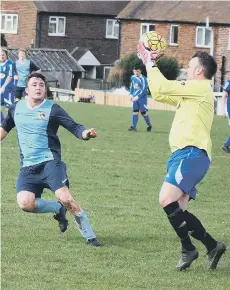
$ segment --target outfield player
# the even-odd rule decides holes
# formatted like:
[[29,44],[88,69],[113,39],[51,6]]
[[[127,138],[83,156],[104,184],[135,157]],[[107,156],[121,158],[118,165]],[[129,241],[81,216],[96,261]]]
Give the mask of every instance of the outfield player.
[[1,86],[0,90],[1,98],[1,106],[6,106],[4,107],[8,108],[14,103],[15,91],[14,80],[15,68],[14,63],[10,60],[8,60],[8,51],[5,49],[0,49],[0,78]]
[[[66,217],[66,209],[68,209],[78,225],[80,232],[85,239],[88,245],[97,247],[102,245],[97,239],[89,223],[87,216],[77,203],[73,198],[69,190],[69,183],[66,171],[66,167],[65,163],[61,161],[61,145],[57,133],[59,126],[63,126],[75,136],[80,139],[86,140],[97,137],[98,133],[93,129],[86,130],[84,126],[76,123],[60,106],[45,99],[46,90],[45,81],[45,77],[39,73],[33,73],[28,77],[27,84],[27,98],[12,105],[9,109],[8,114],[1,126],[1,142],[13,128],[16,127],[21,159],[21,167],[18,178],[16,187],[17,195],[17,201],[20,208],[26,212],[37,213],[55,213],[54,218],[58,221],[61,232],[66,232],[68,225],[68,221]],[[50,201],[42,199],[41,196],[44,188],[47,188],[54,192],[59,201]]]
[[25,92],[26,84],[26,80],[30,73],[35,72],[40,72],[40,68],[31,61],[27,59],[26,58],[26,52],[24,49],[20,49],[18,52],[18,60],[15,62],[16,70],[18,78],[16,89],[15,96],[16,101],[20,100],[24,94]]
[[189,267],[194,260],[198,258],[198,251],[190,239],[190,235],[204,244],[207,250],[209,265],[209,269],[215,269],[222,255],[226,250],[226,245],[222,242],[217,242],[205,229],[197,217],[186,210],[189,200],[196,198],[196,186],[204,177],[210,165],[211,155],[211,140],[210,135],[214,114],[214,97],[210,81],[215,74],[217,69],[217,65],[213,57],[204,52],[198,52],[194,54],[188,65],[187,74],[187,81],[169,81],[164,77],[156,66],[156,59],[161,55],[161,51],[155,52],[151,52],[146,50],[140,41],[138,44],[138,55],[146,66],[149,86],[153,98],[157,101],[171,105],[177,108],[174,120],[171,129],[169,140],[172,153],[167,165],[167,173],[160,192],[159,201],[167,216],[173,228],[181,240],[182,248],[182,255],[180,260],[176,267],[179,270],[183,270]]
[[141,113],[144,118],[147,125],[147,131],[151,131],[152,130],[152,126],[150,120],[150,119],[147,113],[148,109],[147,110],[148,92],[148,86],[146,77],[142,75],[140,66],[136,66],[132,69],[134,74],[131,78],[130,91],[130,95],[132,103],[132,108],[133,112],[132,119],[132,124],[128,130],[130,131],[134,131],[138,130],[136,128],[138,121],[139,112]]
[[[224,118],[228,117],[229,127],[230,125],[230,80],[229,80],[225,83],[224,88],[224,90],[222,98],[222,117]],[[222,148],[225,152],[230,153],[230,136],[229,134],[228,138],[224,144]]]

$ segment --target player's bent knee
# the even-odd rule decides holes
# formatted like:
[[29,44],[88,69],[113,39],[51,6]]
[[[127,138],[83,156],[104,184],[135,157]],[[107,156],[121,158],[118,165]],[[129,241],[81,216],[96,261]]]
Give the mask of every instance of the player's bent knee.
[[159,200],[159,202],[162,208],[166,207],[167,205],[171,203],[170,199],[164,198],[164,199],[160,197]]
[[70,205],[73,200],[73,198],[68,188],[67,187],[63,187],[63,188],[58,189],[55,193],[57,197],[61,202],[62,203],[66,206]]
[[26,200],[21,200],[17,202],[19,203],[18,204],[19,208],[26,212],[33,212],[35,209],[36,208],[34,202],[33,202]]
[[29,202],[25,200],[26,201],[20,200],[22,201],[18,201],[18,205],[20,209],[26,212],[30,212],[34,211],[35,207],[34,209],[34,203]]
[[61,198],[59,198],[59,199],[63,205],[68,207],[69,206],[70,206],[73,200],[73,198],[68,196],[63,196],[65,195],[61,196]]
[[182,197],[184,194],[184,192],[179,188],[174,185],[167,182],[164,182],[161,189],[159,197],[159,202],[162,208],[168,205],[173,202],[177,201],[182,198]]
[[142,117],[143,116],[146,116],[147,114],[146,110],[145,112],[141,112]]
[[32,192],[28,192],[24,191],[25,192],[19,192],[17,195],[17,201],[19,208],[26,212],[32,212],[36,209],[35,200],[36,200],[35,196]]

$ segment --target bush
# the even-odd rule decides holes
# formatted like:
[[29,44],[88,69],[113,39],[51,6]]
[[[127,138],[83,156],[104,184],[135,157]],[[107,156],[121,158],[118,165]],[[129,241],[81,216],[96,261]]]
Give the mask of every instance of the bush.
[[[128,55],[123,58],[118,62],[117,63],[111,71],[109,76],[108,81],[112,83],[114,87],[120,87],[125,86],[127,90],[130,86],[130,79],[133,74],[133,68],[136,64],[142,68],[142,74],[146,76],[146,71],[145,67],[142,62],[136,55],[137,54],[133,53]],[[165,77],[169,80],[175,80],[179,74],[180,72],[180,66],[176,58],[164,56],[163,57],[159,59],[157,65],[159,69]]]
[[157,63],[157,65],[162,74],[169,80],[174,80],[179,76],[180,72],[180,66],[178,61],[176,58],[172,57],[163,56],[162,59],[161,57]]

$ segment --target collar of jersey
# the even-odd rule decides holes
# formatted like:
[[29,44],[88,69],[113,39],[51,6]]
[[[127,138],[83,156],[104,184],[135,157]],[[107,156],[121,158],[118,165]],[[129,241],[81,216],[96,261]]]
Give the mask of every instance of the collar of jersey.
[[32,108],[33,107],[30,107],[27,101],[28,100],[24,100],[26,101],[27,108],[31,110],[34,110],[42,106],[46,101],[46,99],[44,99],[42,103]]

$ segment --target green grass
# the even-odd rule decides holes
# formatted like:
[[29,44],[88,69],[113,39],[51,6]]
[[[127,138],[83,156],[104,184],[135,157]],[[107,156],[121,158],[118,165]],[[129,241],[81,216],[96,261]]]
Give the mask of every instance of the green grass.
[[[111,290],[172,289],[223,290],[230,289],[230,253],[227,251],[215,272],[207,272],[207,261],[205,249],[200,243],[195,242],[201,255],[188,271],[179,273],[174,269],[180,254],[180,244],[158,202],[158,193],[164,177],[166,160],[170,155],[168,143],[168,135],[173,116],[173,112],[150,111],[153,127],[153,133],[147,133],[144,121],[140,117],[137,132],[127,132],[131,117],[131,109],[96,105],[67,103],[63,105],[74,119],[88,127],[95,127],[99,133],[99,137],[88,142],[79,141],[62,127],[59,132],[62,143],[63,159],[67,164],[72,193],[87,213],[99,239],[105,243],[103,248],[89,248],[85,244],[71,218],[68,231],[61,235],[57,226],[51,215],[39,215],[25,213],[18,208],[15,196],[15,187],[19,166],[19,158],[15,132],[11,133],[2,145],[2,255],[2,289],[7,290]],[[221,146],[228,133],[227,121],[215,116],[213,132],[213,160],[212,165],[205,179],[198,187],[199,192],[196,202],[191,202],[190,210],[198,216],[211,234],[230,245],[229,208],[230,203],[229,186],[229,166],[230,156],[221,151]],[[54,195],[48,191],[44,191],[44,198],[54,199]]]

